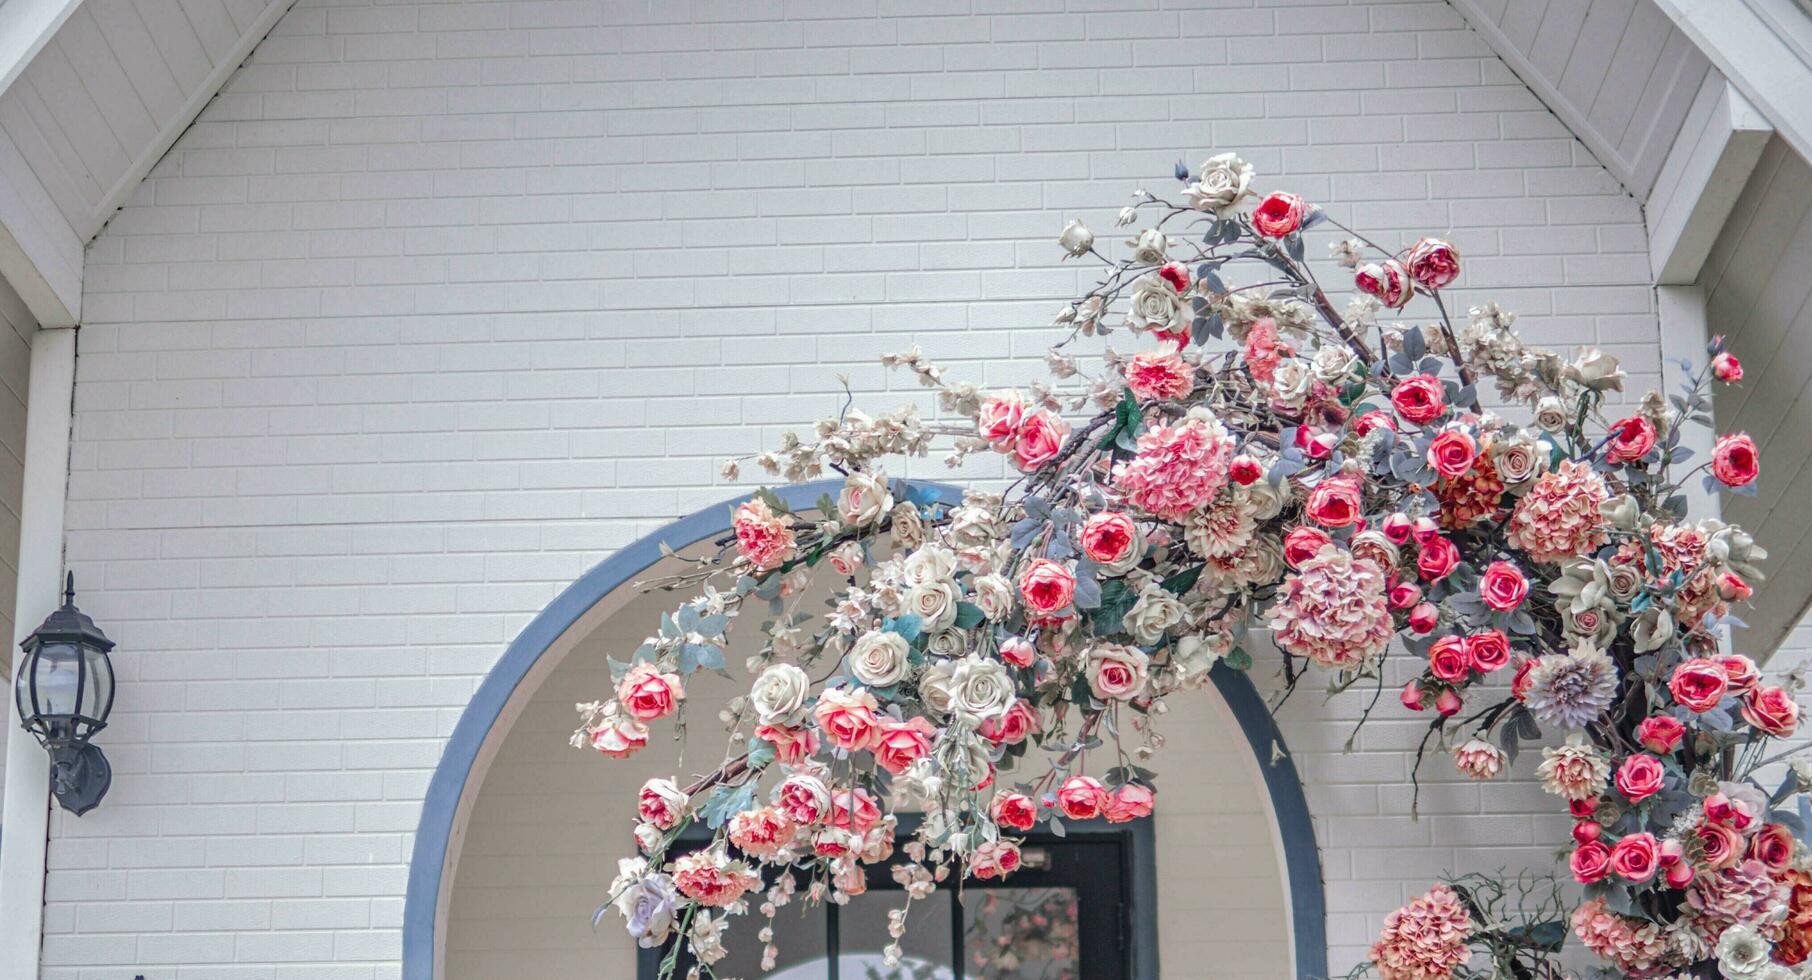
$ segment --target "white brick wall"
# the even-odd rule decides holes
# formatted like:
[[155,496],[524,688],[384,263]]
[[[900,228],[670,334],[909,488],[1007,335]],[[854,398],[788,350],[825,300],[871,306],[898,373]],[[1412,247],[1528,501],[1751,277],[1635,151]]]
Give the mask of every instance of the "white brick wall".
[[[1239,148],[1273,186],[1299,191],[1389,242],[1443,231],[1467,253],[1465,299],[1489,294],[1519,311],[1536,342],[1611,344],[1645,383],[1658,364],[1640,210],[1443,2],[1320,5],[972,1],[341,4],[301,0],[91,247],[81,347],[67,547],[92,612],[120,642],[121,698],[105,741],[117,778],[107,804],[84,818],[54,820],[45,953],[47,978],[373,978],[395,976],[409,839],[428,774],[467,696],[516,630],[581,569],[664,520],[729,495],[713,464],[835,408],[838,371],[872,404],[918,396],[872,360],[915,339],[967,377],[1005,384],[1037,372],[1049,314],[1082,283],[1051,242],[1066,217],[1084,216],[1103,234],[1132,186],[1168,189],[1172,162]],[[1407,819],[1407,757],[1418,724],[1388,715],[1341,755],[1354,697],[1321,709],[1310,691],[1287,722],[1323,839],[1336,969],[1356,958],[1383,912],[1441,868],[1539,859],[1560,833],[1528,787],[1430,781],[1418,823]]]

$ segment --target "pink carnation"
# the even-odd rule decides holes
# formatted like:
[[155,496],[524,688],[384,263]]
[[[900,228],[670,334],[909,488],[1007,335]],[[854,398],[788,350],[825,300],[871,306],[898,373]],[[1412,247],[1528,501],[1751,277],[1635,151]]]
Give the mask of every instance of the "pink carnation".
[[1199,408],[1174,425],[1157,425],[1138,438],[1136,458],[1118,468],[1115,487],[1127,501],[1153,515],[1170,520],[1180,520],[1213,499],[1214,494],[1227,484],[1234,442],[1216,417]]
[[759,569],[774,569],[789,559],[795,554],[794,535],[780,516],[774,514],[766,502],[753,498],[739,506],[733,517],[733,529],[736,538],[738,553]]
[[1572,922],[1575,933],[1586,947],[1632,977],[1648,977],[1665,968],[1670,945],[1660,926],[1652,922],[1625,917],[1610,911],[1602,897],[1584,902],[1574,913]]
[[1191,391],[1194,370],[1177,352],[1147,351],[1133,356],[1126,364],[1124,372],[1128,386],[1139,399],[1181,399]]
[[1555,562],[1581,556],[1603,544],[1605,540],[1599,508],[1610,496],[1602,479],[1584,462],[1567,461],[1551,472],[1544,474],[1518,503],[1511,517],[1507,540],[1538,562]]
[[1372,945],[1370,958],[1376,965],[1382,980],[1446,980],[1471,957],[1467,942],[1473,930],[1473,921],[1459,897],[1445,884],[1437,884],[1430,891],[1391,913],[1387,918],[1378,941]]
[[1325,667],[1354,667],[1384,652],[1394,634],[1387,598],[1387,579],[1375,563],[1328,544],[1287,577],[1268,615],[1276,644],[1291,655],[1304,656]]
[[1248,332],[1245,356],[1249,371],[1256,380],[1268,383],[1272,380],[1277,367],[1284,357],[1293,356],[1295,352],[1292,346],[1280,340],[1274,319],[1266,317],[1254,321]]

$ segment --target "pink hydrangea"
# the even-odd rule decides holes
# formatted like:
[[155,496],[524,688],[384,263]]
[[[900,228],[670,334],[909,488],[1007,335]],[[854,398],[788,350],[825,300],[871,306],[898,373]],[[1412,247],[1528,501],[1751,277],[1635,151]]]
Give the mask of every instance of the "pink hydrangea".
[[767,503],[759,499],[751,499],[737,508],[732,521],[739,554],[759,569],[774,569],[792,557],[796,551],[794,535],[781,517],[773,513]]
[[1116,471],[1116,488],[1128,502],[1157,517],[1179,521],[1208,502],[1228,481],[1228,473],[1235,445],[1220,422],[1205,409],[1197,408],[1174,425],[1156,425],[1137,439],[1138,455]]
[[1574,931],[1588,949],[1614,964],[1627,975],[1634,978],[1652,977],[1666,970],[1669,945],[1661,927],[1655,923],[1626,917],[1610,911],[1602,897],[1584,902],[1575,912],[1572,919]]
[[1280,340],[1274,319],[1265,317],[1257,320],[1251,326],[1247,335],[1245,357],[1248,370],[1257,381],[1268,383],[1272,381],[1277,367],[1285,357],[1294,356],[1295,350],[1291,345]]
[[1567,461],[1551,472],[1544,474],[1518,503],[1512,515],[1506,539],[1538,562],[1558,562],[1583,555],[1606,542],[1599,507],[1608,499],[1609,493],[1602,479],[1587,463]]
[[1372,560],[1355,557],[1335,546],[1326,544],[1285,579],[1276,601],[1267,614],[1276,644],[1290,654],[1307,657],[1323,667],[1354,668],[1385,651],[1394,633],[1387,600],[1387,579]]
[[1730,925],[1744,924],[1769,932],[1775,912],[1786,904],[1791,889],[1784,882],[1776,880],[1766,865],[1758,859],[1750,858],[1732,867],[1719,870],[1702,870],[1695,875],[1687,894],[1687,903],[1701,927],[1714,938]]
[[1147,351],[1133,356],[1125,365],[1124,372],[1128,386],[1139,399],[1181,399],[1189,393],[1193,382],[1193,367],[1175,352]]
[[1371,959],[1376,965],[1382,980],[1446,980],[1471,956],[1467,941],[1473,929],[1471,917],[1457,895],[1446,885],[1438,884],[1428,892],[1393,912],[1387,917],[1379,939],[1371,948]]

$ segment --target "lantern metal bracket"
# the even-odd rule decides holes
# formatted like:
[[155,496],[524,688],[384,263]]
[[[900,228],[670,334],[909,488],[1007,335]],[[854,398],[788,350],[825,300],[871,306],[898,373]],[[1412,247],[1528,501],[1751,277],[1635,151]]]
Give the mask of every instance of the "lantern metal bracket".
[[110,788],[112,772],[110,764],[98,746],[85,742],[75,746],[55,746],[50,748],[52,793],[62,807],[78,817],[95,808]]

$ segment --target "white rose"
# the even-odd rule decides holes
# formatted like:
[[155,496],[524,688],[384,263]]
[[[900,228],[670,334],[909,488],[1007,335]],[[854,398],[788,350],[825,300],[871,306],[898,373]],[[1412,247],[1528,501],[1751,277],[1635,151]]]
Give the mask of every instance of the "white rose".
[[883,688],[892,686],[904,678],[908,667],[909,644],[903,636],[889,631],[870,631],[857,639],[848,657],[850,673],[865,685]]
[[979,727],[983,722],[1004,717],[1016,699],[1015,687],[1003,663],[971,656],[953,662],[948,686],[950,711],[956,720],[971,727]]
[[1142,644],[1149,645],[1157,643],[1169,628],[1182,620],[1185,612],[1184,608],[1174,595],[1160,586],[1153,584],[1143,589],[1134,605],[1123,617],[1123,628]]
[[1190,207],[1200,211],[1211,211],[1223,219],[1246,198],[1254,195],[1250,187],[1253,177],[1253,167],[1231,152],[1210,157],[1203,165],[1197,179],[1185,189]]
[[810,688],[809,678],[801,668],[789,663],[778,663],[770,666],[758,676],[751,688],[750,699],[760,724],[793,727],[804,718],[804,703]]
[[885,474],[877,472],[872,474],[860,471],[849,474],[838,498],[838,507],[840,516],[844,522],[860,527],[875,524],[892,509],[894,503]]
[[997,574],[988,574],[974,578],[971,583],[974,593],[974,602],[988,622],[1001,622],[1012,612],[1015,591],[1012,585],[1004,576]]
[[1130,292],[1130,307],[1126,315],[1126,322],[1129,327],[1182,334],[1188,331],[1188,309],[1178,291],[1153,271],[1142,276],[1134,284]]
[[1170,663],[1177,673],[1179,683],[1186,687],[1199,687],[1208,680],[1213,665],[1232,650],[1232,637],[1229,633],[1218,631],[1206,634],[1193,633],[1180,637],[1173,646]]
[[1138,265],[1164,265],[1168,260],[1168,237],[1157,228],[1143,230],[1138,237],[1127,242],[1128,246],[1132,249],[1131,260]]
[[1313,372],[1316,379],[1328,384],[1332,384],[1345,379],[1352,374],[1357,364],[1356,355],[1346,347],[1334,344],[1326,344],[1317,350],[1312,361]]
[[935,661],[920,676],[919,688],[921,700],[929,710],[938,715],[946,715],[951,711],[953,698],[954,661]]
[[1080,220],[1070,220],[1060,234],[1059,243],[1064,249],[1069,257],[1078,257],[1088,254],[1093,247],[1094,236]]
[[917,585],[950,580],[956,571],[956,557],[952,551],[938,544],[927,544],[920,547],[909,556],[902,565],[902,573],[908,584]]
[[912,586],[906,593],[904,607],[909,614],[919,616],[925,631],[939,631],[954,624],[957,613],[958,591],[953,581],[945,580]]

